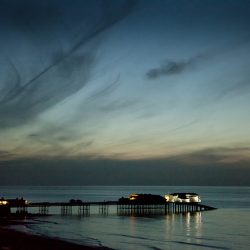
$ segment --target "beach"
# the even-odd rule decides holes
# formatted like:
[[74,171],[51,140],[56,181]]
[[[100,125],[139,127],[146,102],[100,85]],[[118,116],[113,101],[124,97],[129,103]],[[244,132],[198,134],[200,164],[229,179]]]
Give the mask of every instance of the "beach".
[[35,250],[33,249],[40,250],[53,250],[57,249],[64,250],[69,250],[67,249],[74,250],[107,250],[111,248],[102,247],[99,247],[85,246],[72,243],[61,240],[61,239],[45,237],[45,236],[34,235],[22,232],[17,231],[13,229],[11,229],[6,226],[0,226],[0,249],[3,250]]

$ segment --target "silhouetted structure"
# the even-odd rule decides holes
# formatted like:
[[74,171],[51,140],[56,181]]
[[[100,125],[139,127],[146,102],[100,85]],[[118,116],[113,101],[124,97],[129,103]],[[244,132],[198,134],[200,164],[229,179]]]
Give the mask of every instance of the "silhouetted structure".
[[127,198],[125,198],[123,197],[119,199],[119,203],[126,204],[165,204],[166,202],[165,198],[159,195],[147,194],[132,194]]
[[4,216],[9,215],[11,211],[10,212],[10,207],[7,200],[3,198],[1,198],[0,201],[0,216]]
[[[38,215],[49,215],[49,208],[52,207],[61,209],[61,215],[73,215],[76,210],[77,212],[79,216],[86,216],[90,215],[90,211],[92,206],[99,206],[99,213],[105,215],[109,214],[109,206],[117,206],[117,215],[143,215],[143,216],[160,214],[175,213],[196,212],[210,210],[215,208],[193,202],[169,202],[163,197],[159,195],[145,194],[132,194],[127,198],[122,197],[117,201],[89,202],[84,202],[80,200],[76,200],[72,199],[68,202],[46,202],[28,203],[26,200],[20,199],[5,200],[10,203],[8,203],[8,208],[16,208],[16,214],[28,214],[28,208],[38,208]],[[78,208],[77,210],[73,209],[73,207]]]
[[0,209],[0,216],[5,216],[10,214],[10,207],[8,205],[2,206],[1,204]]
[[149,215],[163,215],[169,213],[178,213],[193,212],[204,211],[214,209],[213,207],[206,206],[198,203],[198,195],[194,193],[175,193],[171,194],[172,200],[168,200],[160,195],[144,194],[132,194],[127,198],[121,197],[117,205],[117,213],[120,215],[144,215],[142,216]]

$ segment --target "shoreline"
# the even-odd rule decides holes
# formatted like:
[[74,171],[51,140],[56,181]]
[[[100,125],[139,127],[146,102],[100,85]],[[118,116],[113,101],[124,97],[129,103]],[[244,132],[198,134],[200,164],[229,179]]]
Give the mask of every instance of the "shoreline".
[[69,242],[62,239],[30,234],[26,232],[22,232],[8,226],[14,225],[21,224],[25,225],[25,221],[24,223],[20,222],[17,223],[9,221],[1,220],[0,223],[0,249],[5,250],[48,250],[46,249],[53,250],[57,249],[64,250],[113,250],[107,247],[101,246],[87,246]]

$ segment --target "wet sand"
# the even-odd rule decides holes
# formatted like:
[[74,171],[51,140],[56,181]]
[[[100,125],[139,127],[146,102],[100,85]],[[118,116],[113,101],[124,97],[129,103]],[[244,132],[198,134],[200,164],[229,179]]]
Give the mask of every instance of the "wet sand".
[[33,235],[17,231],[16,231],[5,226],[0,226],[0,250],[53,250],[51,249],[56,250],[58,249],[63,250],[98,250],[111,250],[110,248],[102,247],[97,247],[85,246],[67,242],[60,239],[52,238],[41,236]]

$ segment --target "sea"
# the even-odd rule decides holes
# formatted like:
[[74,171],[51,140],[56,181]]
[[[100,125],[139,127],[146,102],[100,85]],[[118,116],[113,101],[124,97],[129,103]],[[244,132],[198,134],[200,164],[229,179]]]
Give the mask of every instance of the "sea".
[[77,211],[73,211],[73,215],[62,216],[59,209],[50,209],[50,216],[36,217],[31,220],[27,219],[29,223],[22,225],[14,226],[19,230],[34,234],[49,236],[80,244],[94,246],[104,246],[119,250],[145,250],[152,249],[156,250],[179,249],[189,250],[202,249],[230,249],[245,250],[250,249],[250,187],[189,186],[2,186],[0,189],[0,197],[11,198],[22,197],[30,202],[66,202],[72,199],[79,199],[83,201],[113,201],[117,200],[121,197],[126,197],[132,193],[147,193],[163,195],[175,192],[194,192],[200,194],[203,204],[218,208],[216,210],[188,213],[171,213],[164,215],[139,216],[117,215],[115,207],[110,207],[108,213],[100,214],[97,207],[91,207],[91,213],[87,216],[81,216],[77,215]]

